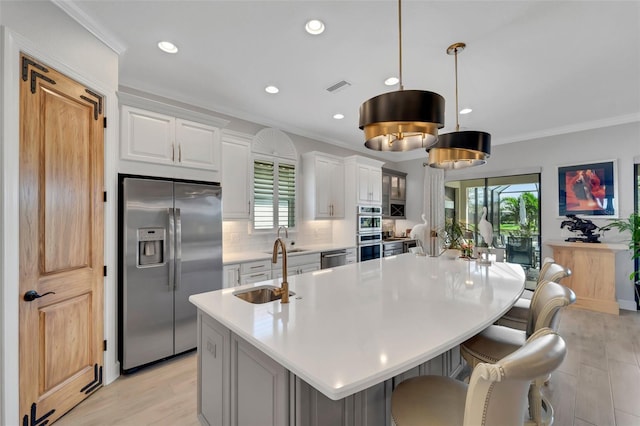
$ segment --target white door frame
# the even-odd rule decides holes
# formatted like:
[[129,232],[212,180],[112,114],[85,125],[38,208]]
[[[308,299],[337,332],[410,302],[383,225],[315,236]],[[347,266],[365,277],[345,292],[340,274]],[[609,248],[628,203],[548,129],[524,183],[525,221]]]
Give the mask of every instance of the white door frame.
[[108,83],[97,81],[56,58],[53,53],[39,49],[35,44],[5,27],[0,27],[0,45],[1,49],[0,64],[4,76],[0,89],[1,97],[0,136],[0,160],[2,164],[2,173],[0,193],[0,300],[1,311],[0,320],[0,416],[0,424],[14,424],[20,419],[19,406],[19,336],[18,328],[19,318],[19,154],[19,86],[20,72],[19,53],[23,52],[42,61],[77,81],[105,95],[105,114],[109,122],[105,135],[105,189],[108,194],[108,201],[105,207],[105,251],[105,263],[109,271],[104,283],[104,338],[108,340],[108,350],[104,353],[105,385],[119,376],[119,365],[117,360],[116,273],[117,269],[116,248],[117,181],[118,129],[118,107],[116,93],[117,87],[110,87]]

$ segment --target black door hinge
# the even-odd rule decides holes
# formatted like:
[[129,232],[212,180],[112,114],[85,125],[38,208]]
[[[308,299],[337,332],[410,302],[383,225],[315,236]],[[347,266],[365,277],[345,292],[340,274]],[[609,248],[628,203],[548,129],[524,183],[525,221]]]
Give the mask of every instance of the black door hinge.
[[103,117],[103,122],[104,128],[107,128],[107,117]]
[[106,202],[107,202],[107,193],[105,190],[103,193],[103,201]]
[[107,340],[103,340],[103,350],[106,351],[107,351]]
[[105,266],[107,265],[103,266],[103,276],[106,277],[107,275],[107,266]]

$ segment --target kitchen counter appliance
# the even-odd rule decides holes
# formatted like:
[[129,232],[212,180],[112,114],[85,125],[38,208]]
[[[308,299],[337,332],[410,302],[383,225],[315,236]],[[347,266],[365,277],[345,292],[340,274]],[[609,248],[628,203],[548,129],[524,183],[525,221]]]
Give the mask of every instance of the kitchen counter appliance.
[[222,248],[221,187],[217,184],[126,175],[119,175],[119,251],[120,261],[118,285],[119,325],[119,358],[123,372],[196,348],[196,308],[187,301],[190,295],[222,288]]
[[347,251],[346,249],[341,249],[321,253],[321,269],[333,268],[339,266],[346,265]]
[[358,232],[357,236],[358,252],[358,262],[380,258],[382,254],[382,206],[368,206],[358,206]]

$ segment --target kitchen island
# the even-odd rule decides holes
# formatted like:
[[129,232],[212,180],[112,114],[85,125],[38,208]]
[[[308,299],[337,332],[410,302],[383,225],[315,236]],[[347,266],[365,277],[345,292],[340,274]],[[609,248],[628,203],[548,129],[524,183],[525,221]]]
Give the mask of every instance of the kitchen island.
[[287,305],[276,301],[263,304],[251,304],[233,295],[246,288],[268,284],[279,285],[279,280],[190,296],[190,301],[198,307],[198,374],[198,411],[202,424],[225,425],[331,425],[335,424],[388,425],[391,390],[403,379],[420,374],[456,375],[461,365],[457,345],[491,324],[511,307],[524,289],[525,275],[520,265],[501,263],[483,267],[471,261],[404,254],[291,277],[289,283],[294,294]]

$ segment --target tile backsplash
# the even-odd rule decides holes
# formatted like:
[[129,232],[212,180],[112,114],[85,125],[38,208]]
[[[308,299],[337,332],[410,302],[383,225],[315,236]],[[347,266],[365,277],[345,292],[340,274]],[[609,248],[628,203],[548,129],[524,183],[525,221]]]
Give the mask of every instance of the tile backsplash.
[[[248,251],[268,251],[273,247],[273,243],[277,235],[276,231],[269,232],[265,233],[261,232],[251,232],[251,221],[239,220],[237,221],[223,221],[223,250],[230,253]],[[287,245],[289,247],[293,241],[297,246],[317,244],[326,244],[332,242],[333,222],[330,220],[319,220],[317,221],[301,221],[295,229],[288,232]],[[281,237],[284,237],[284,232],[281,232]]]

